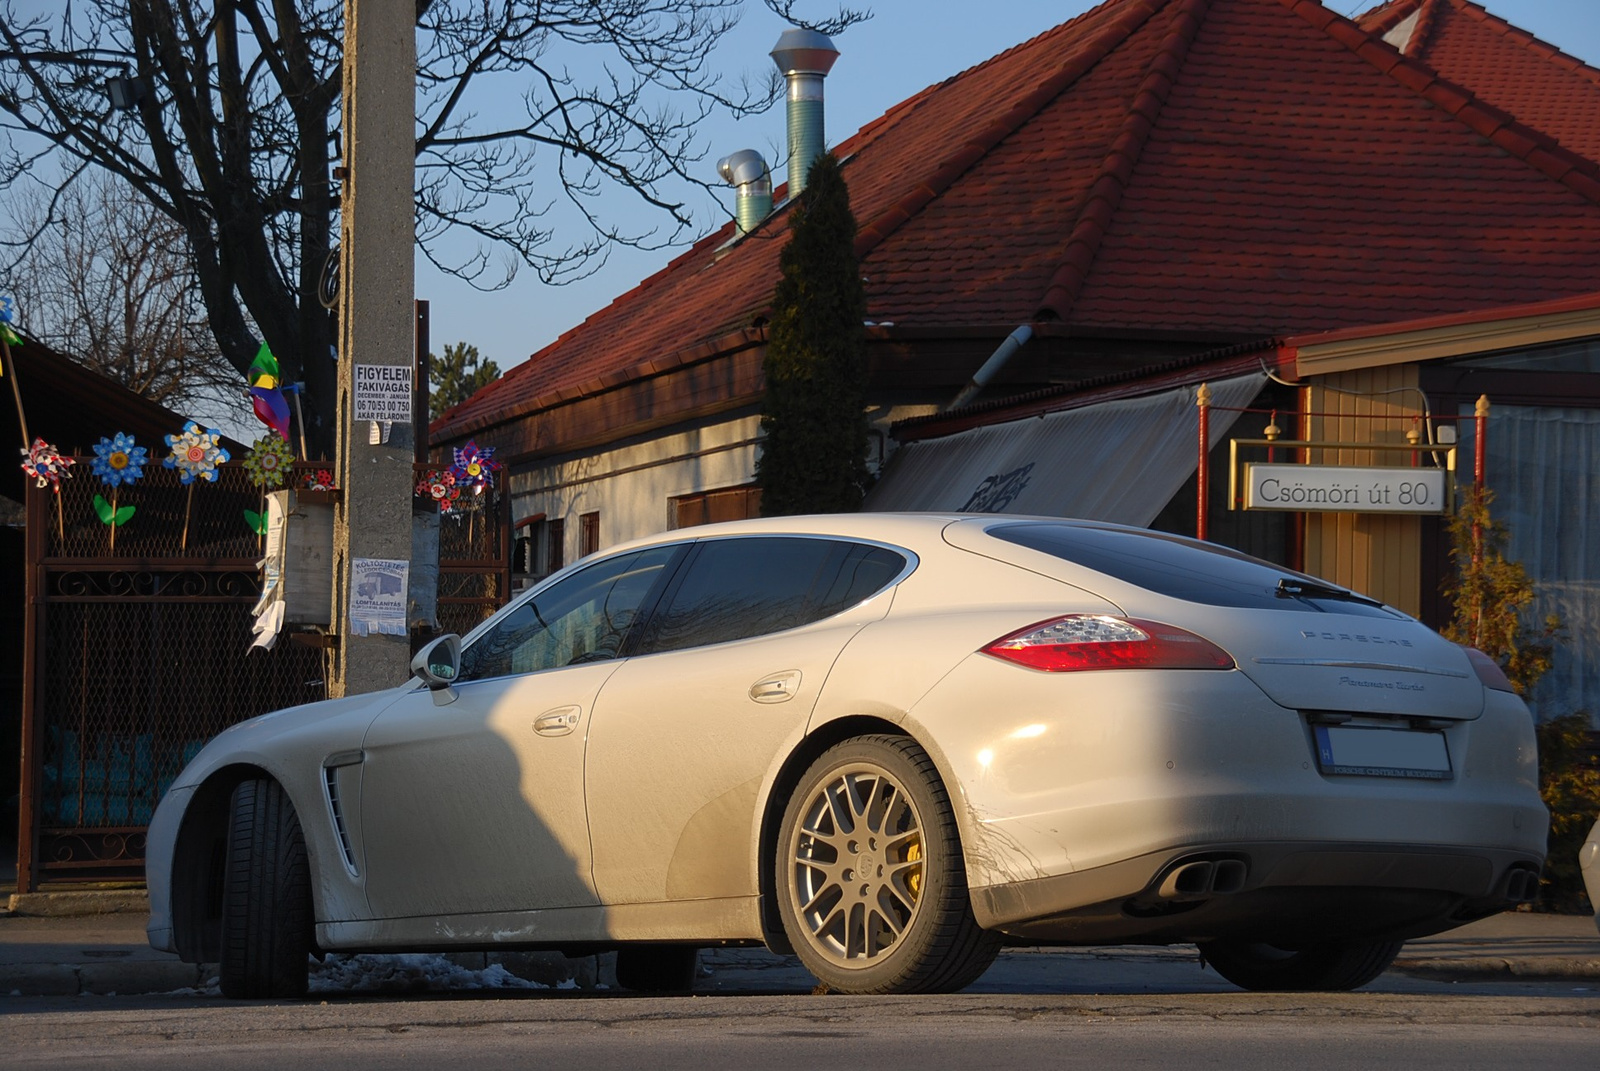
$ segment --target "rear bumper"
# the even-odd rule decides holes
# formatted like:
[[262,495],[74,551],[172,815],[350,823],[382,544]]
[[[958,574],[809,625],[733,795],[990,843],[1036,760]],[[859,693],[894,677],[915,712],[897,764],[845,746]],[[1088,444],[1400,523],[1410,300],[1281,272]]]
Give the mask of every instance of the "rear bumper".
[[1244,937],[1289,945],[1298,941],[1346,936],[1414,937],[1445,930],[1529,899],[1536,889],[1542,854],[1508,849],[1472,849],[1430,844],[1359,844],[1316,842],[1200,843],[1156,852],[1093,869],[973,890],[973,907],[980,925],[1028,940],[1069,943],[1202,941],[1221,937]]

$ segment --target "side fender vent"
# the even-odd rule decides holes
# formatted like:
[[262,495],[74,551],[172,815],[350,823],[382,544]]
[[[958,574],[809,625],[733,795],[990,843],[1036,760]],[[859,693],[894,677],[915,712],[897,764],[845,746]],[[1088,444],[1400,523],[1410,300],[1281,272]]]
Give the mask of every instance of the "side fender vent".
[[341,804],[339,785],[339,775],[341,770],[348,767],[324,766],[324,785],[331,818],[340,848],[343,863],[352,877],[359,876],[357,867]]

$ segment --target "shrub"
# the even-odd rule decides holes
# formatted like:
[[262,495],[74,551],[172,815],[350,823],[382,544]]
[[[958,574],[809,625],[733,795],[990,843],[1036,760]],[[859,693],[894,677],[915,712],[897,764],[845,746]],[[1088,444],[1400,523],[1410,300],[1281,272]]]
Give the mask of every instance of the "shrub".
[[[1463,493],[1461,507],[1449,523],[1455,574],[1444,589],[1453,606],[1452,618],[1441,632],[1450,640],[1483,650],[1501,665],[1515,690],[1525,698],[1550,666],[1555,643],[1560,639],[1562,620],[1550,614],[1538,628],[1528,627],[1523,616],[1535,597],[1535,589],[1522,564],[1506,559],[1507,530],[1491,516],[1492,491],[1474,487]],[[1585,911],[1588,905],[1576,856],[1587,832],[1600,813],[1600,773],[1591,764],[1589,752],[1589,715],[1581,711],[1548,718],[1537,726],[1542,797],[1551,814],[1551,829],[1538,906],[1551,911]]]

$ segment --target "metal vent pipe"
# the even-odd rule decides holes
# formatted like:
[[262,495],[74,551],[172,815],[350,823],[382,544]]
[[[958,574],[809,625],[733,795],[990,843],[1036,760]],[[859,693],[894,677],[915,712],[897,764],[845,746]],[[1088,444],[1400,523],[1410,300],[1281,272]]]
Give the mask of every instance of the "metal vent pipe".
[[770,54],[787,83],[788,166],[788,195],[791,200],[804,190],[810,164],[825,150],[824,127],[823,81],[838,58],[838,50],[827,36],[814,30],[793,28],[784,31]]
[[736,208],[737,225],[740,233],[745,234],[756,228],[772,210],[772,186],[770,170],[759,152],[747,148],[718,160],[717,170],[724,180],[735,186],[737,191]]

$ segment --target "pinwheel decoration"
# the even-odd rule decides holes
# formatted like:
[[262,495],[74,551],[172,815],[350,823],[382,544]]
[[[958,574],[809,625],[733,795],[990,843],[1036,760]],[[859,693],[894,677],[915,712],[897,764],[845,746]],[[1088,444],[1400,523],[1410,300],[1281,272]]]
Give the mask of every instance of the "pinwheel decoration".
[[279,366],[267,343],[263,341],[247,373],[253,408],[255,415],[286,442],[289,438],[289,406],[280,388],[281,376]]
[[479,448],[473,440],[469,440],[465,446],[454,450],[455,463],[448,469],[458,488],[471,496],[466,503],[474,509],[482,504],[482,494],[494,487],[494,474],[502,468],[501,463],[492,459],[496,448]]
[[244,467],[252,483],[260,488],[262,500],[259,511],[244,510],[244,515],[252,530],[259,536],[265,534],[267,526],[265,495],[268,488],[280,488],[284,486],[293,461],[293,456],[287,441],[280,437],[269,433],[261,436],[253,443],[243,462]]
[[58,536],[64,544],[64,523],[60,498],[60,481],[72,475],[67,471],[75,462],[73,458],[62,455],[57,449],[40,438],[35,438],[31,447],[21,451],[24,457],[21,467],[25,473],[36,480],[36,486],[40,488],[49,487],[55,496],[58,518]]
[[448,513],[455,508],[462,491],[451,469],[428,469],[416,487],[416,494],[421,497],[428,498],[437,504],[441,513]]
[[[21,345],[22,341],[13,328],[15,309],[13,301],[9,296],[0,296],[0,338],[8,345]],[[0,368],[2,374],[4,368]]]
[[337,490],[332,472],[325,469],[319,469],[312,473],[307,473],[304,477],[304,486],[306,490],[315,491],[330,491]]
[[109,503],[100,493],[95,495],[93,501],[97,514],[110,530],[110,547],[114,552],[116,529],[131,519],[137,508],[131,505],[118,507],[117,501],[120,485],[133,483],[142,477],[147,458],[147,448],[135,444],[134,437],[118,431],[112,438],[103,438],[94,447],[95,456],[91,464],[91,472],[112,489]]
[[283,438],[271,435],[263,435],[253,443],[243,462],[253,484],[263,489],[283,487],[293,461],[293,456],[287,443]]
[[186,549],[195,480],[214,482],[218,479],[217,466],[230,459],[229,452],[220,445],[221,432],[214,429],[208,429],[191,420],[187,421],[182,432],[175,435],[165,435],[165,441],[172,450],[163,462],[165,467],[179,470],[181,482],[189,487],[189,494],[186,502],[184,526],[180,549]]
[[24,472],[36,480],[36,486],[40,488],[50,487],[55,494],[59,495],[61,479],[71,476],[67,470],[76,462],[70,457],[64,456],[52,445],[39,438],[35,438],[31,447],[21,451],[24,457],[21,466]]
[[166,468],[178,469],[183,484],[190,485],[198,478],[213,483],[217,478],[217,465],[230,459],[229,453],[220,444],[222,433],[214,429],[208,429],[191,420],[186,423],[181,433],[164,437],[171,451],[163,463]]

